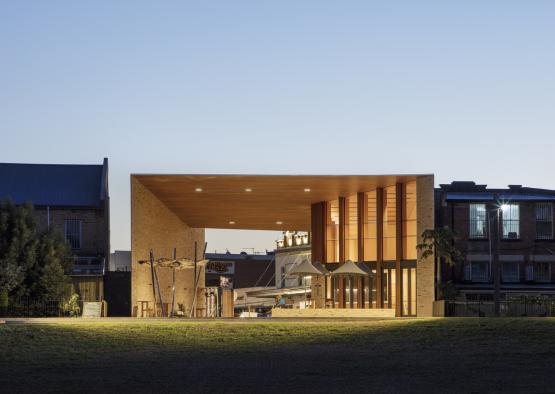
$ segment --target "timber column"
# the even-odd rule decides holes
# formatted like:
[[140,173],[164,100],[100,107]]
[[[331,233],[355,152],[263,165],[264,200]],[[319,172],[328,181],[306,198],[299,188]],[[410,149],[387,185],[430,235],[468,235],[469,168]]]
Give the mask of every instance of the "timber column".
[[376,308],[383,308],[383,296],[382,273],[383,251],[383,231],[384,197],[384,189],[379,187],[376,191],[376,243],[377,248],[376,277]]
[[403,195],[403,183],[396,183],[396,250],[395,273],[396,280],[394,289],[396,298],[395,307],[395,317],[402,317],[402,280],[401,261],[403,254],[403,234],[402,221],[404,196]]
[[[326,202],[311,204],[311,258],[312,262],[326,263]],[[324,308],[327,290],[326,283],[326,278],[322,276],[317,277],[313,276],[311,280],[311,298],[316,308]]]

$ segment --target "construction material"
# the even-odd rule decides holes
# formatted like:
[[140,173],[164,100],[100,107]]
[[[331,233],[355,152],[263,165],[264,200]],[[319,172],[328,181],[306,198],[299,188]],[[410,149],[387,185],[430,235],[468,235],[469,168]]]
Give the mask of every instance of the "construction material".
[[[154,267],[154,276],[159,297],[161,309],[161,313],[162,317],[166,317],[167,315],[163,301],[157,274],[156,267]],[[155,299],[155,303],[156,305],[156,301]]]
[[150,249],[150,261],[151,271],[152,287],[153,291],[154,309],[154,315],[156,318],[157,314],[156,297],[155,277],[154,265],[155,265],[154,259],[154,255],[152,249]]
[[[175,282],[176,278],[175,267],[174,265],[172,268],[172,299],[171,314],[171,318],[175,317],[174,316],[175,308]],[[173,256],[174,260],[177,260],[176,255],[176,248],[174,248],[174,251]]]

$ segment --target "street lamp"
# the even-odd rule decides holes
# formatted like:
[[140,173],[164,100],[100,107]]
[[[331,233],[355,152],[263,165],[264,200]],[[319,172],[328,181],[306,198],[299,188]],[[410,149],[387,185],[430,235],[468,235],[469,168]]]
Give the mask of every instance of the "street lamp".
[[[501,276],[499,260],[499,246],[501,229],[500,228],[500,212],[507,212],[510,208],[509,204],[499,202],[495,208],[488,210],[488,231],[489,245],[490,267],[493,267],[494,272],[494,312],[496,317],[500,317],[500,284]],[[496,240],[495,251],[498,258],[493,259],[492,246],[492,239],[489,213],[494,212],[496,213]]]

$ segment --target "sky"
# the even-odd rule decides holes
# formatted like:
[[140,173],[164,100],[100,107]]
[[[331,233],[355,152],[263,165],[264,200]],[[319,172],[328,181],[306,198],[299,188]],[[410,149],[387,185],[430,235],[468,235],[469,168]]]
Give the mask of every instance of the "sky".
[[[436,184],[468,179],[498,187],[515,184],[555,189],[555,1],[322,1],[90,1],[3,1],[0,7],[0,162],[100,164],[105,156],[110,159],[111,249],[130,249],[129,173],[350,174],[435,173]],[[208,250],[272,249],[278,233],[207,231]]]

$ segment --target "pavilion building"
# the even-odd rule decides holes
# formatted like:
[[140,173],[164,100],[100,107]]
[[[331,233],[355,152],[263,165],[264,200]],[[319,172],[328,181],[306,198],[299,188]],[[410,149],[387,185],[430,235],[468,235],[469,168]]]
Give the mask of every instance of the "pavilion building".
[[[311,308],[306,310],[305,315],[335,316],[432,316],[434,297],[434,257],[421,258],[416,246],[423,231],[434,227],[434,175],[205,175],[131,174],[132,298],[135,316],[138,303],[153,302],[152,279],[150,268],[140,262],[148,259],[151,250],[156,257],[168,258],[175,254],[179,257],[202,260],[205,228],[293,231],[309,232],[312,264],[318,262],[329,274],[313,277],[311,281]],[[170,294],[172,273],[161,271],[158,275],[160,292],[165,300],[175,296],[175,302],[187,308],[201,309],[205,274],[199,272],[196,279],[189,270],[179,270],[174,293]],[[334,275],[334,271],[342,267],[344,274]]]

